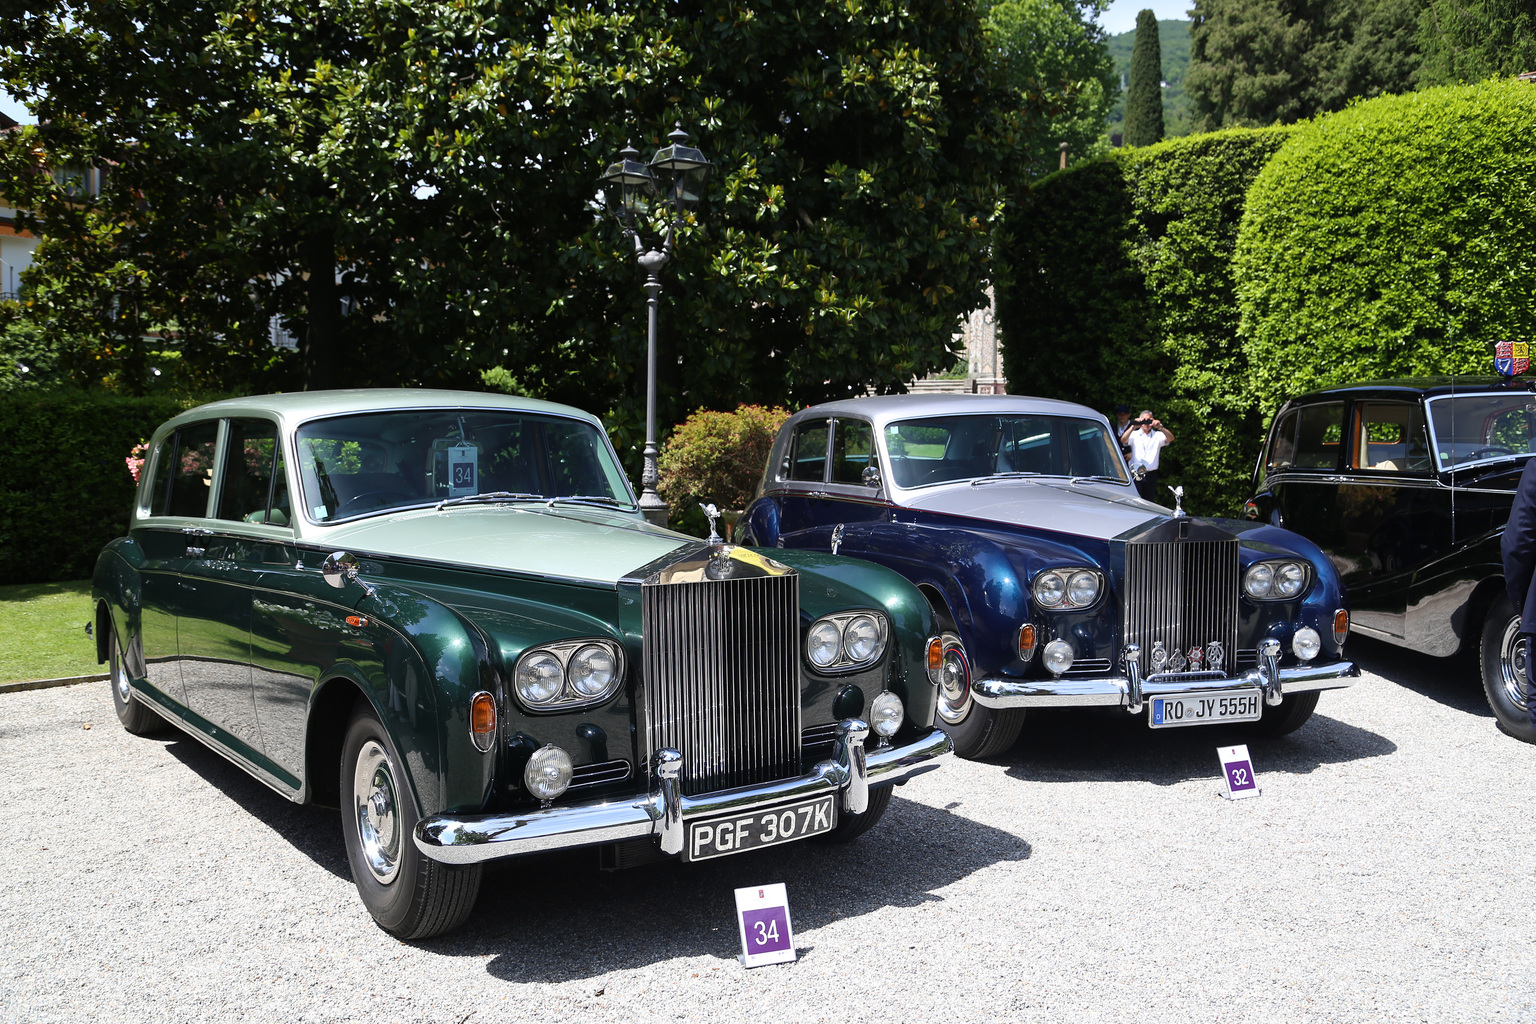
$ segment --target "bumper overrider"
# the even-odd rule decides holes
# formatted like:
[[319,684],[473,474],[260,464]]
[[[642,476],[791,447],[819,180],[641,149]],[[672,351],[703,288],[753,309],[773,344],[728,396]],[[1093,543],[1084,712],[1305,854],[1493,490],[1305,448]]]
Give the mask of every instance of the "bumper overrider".
[[1360,673],[1356,664],[1344,660],[1287,667],[1279,666],[1280,642],[1268,639],[1260,648],[1259,666],[1235,676],[1227,676],[1220,672],[1196,672],[1143,677],[1140,668],[1141,651],[1137,644],[1127,644],[1121,654],[1126,673],[1122,676],[1033,680],[991,678],[974,680],[971,687],[974,700],[981,706],[998,709],[1040,707],[1096,706],[1121,706],[1134,715],[1142,711],[1147,697],[1174,696],[1195,692],[1262,690],[1267,705],[1277,706],[1287,694],[1348,687]]
[[934,728],[908,744],[866,750],[862,743],[870,730],[864,721],[850,718],[838,724],[833,758],[817,764],[812,771],[797,778],[691,796],[680,793],[681,754],[670,748],[657,749],[651,757],[651,787],[647,793],[506,813],[430,816],[417,824],[414,837],[417,847],[427,857],[448,864],[465,865],[521,855],[653,837],[664,854],[682,854],[690,821],[769,808],[830,793],[837,795],[840,813],[857,814],[867,809],[870,788],[896,784],[938,767],[953,745],[947,735]]

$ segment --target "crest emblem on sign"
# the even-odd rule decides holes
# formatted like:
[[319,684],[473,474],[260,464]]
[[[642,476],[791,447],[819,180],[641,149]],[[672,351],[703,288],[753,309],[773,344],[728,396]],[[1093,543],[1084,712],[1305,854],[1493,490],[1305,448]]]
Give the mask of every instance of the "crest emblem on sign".
[[1530,366],[1529,343],[1504,341],[1496,344],[1495,361],[1495,372],[1503,376],[1516,376],[1528,372]]
[[1188,659],[1191,671],[1200,671],[1201,665],[1203,658],[1203,652],[1200,647],[1196,646],[1190,649],[1188,653]]

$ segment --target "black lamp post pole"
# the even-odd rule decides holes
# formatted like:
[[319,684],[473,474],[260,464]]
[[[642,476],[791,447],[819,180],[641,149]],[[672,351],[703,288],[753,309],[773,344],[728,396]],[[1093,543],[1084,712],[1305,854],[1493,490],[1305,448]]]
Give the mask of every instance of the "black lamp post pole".
[[[666,526],[668,507],[657,491],[659,476],[656,437],[656,415],[658,379],[657,357],[659,297],[662,285],[660,275],[662,270],[670,260],[668,250],[671,240],[670,233],[663,249],[637,252],[637,261],[647,276],[643,287],[647,294],[648,317],[645,439],[643,451],[642,490],[639,500],[640,508],[647,520],[657,525]],[[636,235],[637,250],[644,249]]]

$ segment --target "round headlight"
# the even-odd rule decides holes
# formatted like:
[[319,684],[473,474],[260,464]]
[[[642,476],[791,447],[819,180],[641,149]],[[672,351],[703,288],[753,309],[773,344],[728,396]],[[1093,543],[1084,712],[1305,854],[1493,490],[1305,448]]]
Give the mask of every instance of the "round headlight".
[[1303,627],[1295,632],[1292,643],[1293,650],[1300,661],[1312,661],[1320,652],[1321,646],[1320,637],[1316,630],[1309,627]]
[[572,687],[584,697],[599,697],[608,692],[615,680],[617,668],[616,660],[610,651],[599,645],[588,645],[578,650],[569,662],[568,673]]
[[814,624],[807,636],[807,655],[812,664],[820,668],[826,668],[836,663],[840,654],[842,643],[841,633],[834,622],[823,620]]
[[1302,565],[1292,562],[1285,562],[1276,567],[1273,580],[1273,592],[1279,596],[1289,598],[1297,596],[1301,591],[1306,579],[1306,572]]
[[531,756],[524,771],[524,781],[529,793],[542,800],[551,800],[565,792],[571,782],[573,767],[570,756],[562,749],[553,745],[546,745]]
[[1053,608],[1060,604],[1066,595],[1066,582],[1058,572],[1049,571],[1037,576],[1032,589],[1035,599],[1042,607]]
[[1055,675],[1059,675],[1070,669],[1074,661],[1074,653],[1072,647],[1066,640],[1056,639],[1047,644],[1042,653],[1043,663],[1047,669]]
[[860,616],[848,622],[843,634],[843,652],[846,659],[854,663],[864,663],[872,660],[880,654],[883,646],[878,625],[870,616]]
[[879,736],[889,738],[899,730],[904,716],[904,706],[899,697],[890,691],[883,691],[871,702],[869,714],[870,726]]
[[1080,571],[1073,574],[1068,581],[1067,590],[1067,597],[1070,604],[1077,607],[1085,607],[1092,604],[1097,598],[1099,590],[1099,581],[1096,574],[1086,571]]
[[1274,580],[1274,574],[1270,565],[1263,563],[1256,563],[1246,572],[1244,580],[1244,589],[1249,596],[1255,598],[1263,598],[1269,596]]
[[559,661],[551,653],[539,652],[521,660],[517,669],[515,686],[523,700],[531,704],[541,704],[549,701],[559,694],[563,680],[563,672]]

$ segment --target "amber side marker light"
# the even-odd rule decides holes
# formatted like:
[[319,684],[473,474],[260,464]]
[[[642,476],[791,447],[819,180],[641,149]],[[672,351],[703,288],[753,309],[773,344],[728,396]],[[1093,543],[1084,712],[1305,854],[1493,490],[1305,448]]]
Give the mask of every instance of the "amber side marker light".
[[368,626],[368,619],[362,616],[350,615],[345,618],[346,623],[353,628],[362,628]]
[[942,673],[943,661],[943,645],[941,637],[933,637],[928,641],[927,652],[927,669],[930,679],[938,681]]
[[494,699],[490,693],[482,691],[472,697],[470,707],[470,728],[471,738],[477,748],[487,752],[493,744],[497,721],[496,710]]
[[1344,609],[1339,609],[1335,611],[1333,628],[1335,640],[1338,645],[1342,646],[1348,636],[1349,628],[1349,613]]
[[1027,623],[1022,625],[1019,631],[1017,644],[1019,658],[1026,662],[1031,660],[1035,650],[1036,640],[1035,627],[1031,624]]

